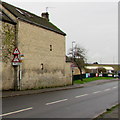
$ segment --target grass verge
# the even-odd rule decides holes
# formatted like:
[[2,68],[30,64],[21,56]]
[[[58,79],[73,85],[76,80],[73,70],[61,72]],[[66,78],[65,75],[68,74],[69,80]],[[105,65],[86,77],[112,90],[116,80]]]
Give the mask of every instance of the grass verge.
[[74,83],[75,84],[82,84],[93,81],[99,80],[103,80],[106,79],[104,80],[109,79],[115,79],[112,77],[93,77],[91,78],[86,78],[82,80],[84,81],[79,80],[75,80]]
[[[109,109],[106,109],[106,112],[105,112],[92,120],[99,120],[104,118],[106,117],[104,116],[109,114],[113,115],[112,112],[116,109],[120,110],[118,109],[120,106],[120,104],[118,104]],[[119,113],[118,112],[118,114],[119,114]],[[117,117],[117,116],[116,115],[116,117]]]

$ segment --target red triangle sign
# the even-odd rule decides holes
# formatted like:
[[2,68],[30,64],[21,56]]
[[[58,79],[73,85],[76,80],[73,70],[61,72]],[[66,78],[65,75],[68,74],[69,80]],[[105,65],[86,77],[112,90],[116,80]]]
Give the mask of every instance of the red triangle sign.
[[13,55],[17,55],[21,53],[20,52],[18,48],[15,48],[13,52]]
[[17,57],[19,56],[15,56],[12,61],[13,62],[20,62],[19,58]]

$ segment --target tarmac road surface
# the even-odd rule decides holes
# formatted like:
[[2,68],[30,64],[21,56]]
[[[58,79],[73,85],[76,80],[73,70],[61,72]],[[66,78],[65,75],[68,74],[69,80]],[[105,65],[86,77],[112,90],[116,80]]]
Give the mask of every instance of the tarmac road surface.
[[100,113],[114,105],[118,103],[118,81],[113,81],[115,82],[110,82],[99,85],[89,86],[87,87],[74,89],[66,90],[59,91],[49,92],[38,94],[27,95],[10,97],[6,98],[3,98],[3,103],[2,101],[3,108],[3,112],[0,116],[0,117],[7,118],[94,118],[100,114]]

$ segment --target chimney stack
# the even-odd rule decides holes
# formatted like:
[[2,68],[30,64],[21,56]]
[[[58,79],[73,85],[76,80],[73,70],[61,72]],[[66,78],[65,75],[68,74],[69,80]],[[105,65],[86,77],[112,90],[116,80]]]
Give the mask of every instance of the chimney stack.
[[48,12],[45,12],[41,14],[42,18],[43,18],[49,21],[49,16]]

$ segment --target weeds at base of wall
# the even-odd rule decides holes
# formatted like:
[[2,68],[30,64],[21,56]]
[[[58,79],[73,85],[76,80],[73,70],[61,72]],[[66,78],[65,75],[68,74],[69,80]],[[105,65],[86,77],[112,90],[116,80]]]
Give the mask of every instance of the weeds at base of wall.
[[31,90],[38,90],[48,88],[52,88],[65,87],[70,85],[72,84],[66,84],[68,85],[56,86],[48,86],[50,87],[47,86],[35,88],[25,89],[24,89],[20,91]]

